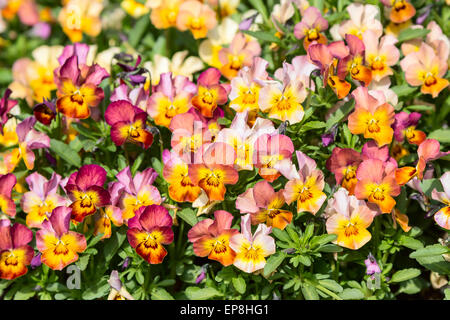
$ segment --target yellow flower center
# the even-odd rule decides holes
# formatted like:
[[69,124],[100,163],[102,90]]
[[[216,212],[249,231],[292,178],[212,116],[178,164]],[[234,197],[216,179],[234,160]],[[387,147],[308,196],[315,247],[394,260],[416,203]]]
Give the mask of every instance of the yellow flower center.
[[368,131],[372,133],[376,132],[380,132],[380,127],[378,123],[379,121],[376,119],[372,119],[368,121],[367,124]]

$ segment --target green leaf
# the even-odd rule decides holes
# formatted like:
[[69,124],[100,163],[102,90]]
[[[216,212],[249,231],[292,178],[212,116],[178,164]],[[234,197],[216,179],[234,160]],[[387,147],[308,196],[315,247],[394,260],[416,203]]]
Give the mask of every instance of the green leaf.
[[102,278],[101,280],[90,287],[83,292],[82,297],[83,300],[92,300],[100,298],[106,296],[110,290],[110,286],[106,279]]
[[134,162],[131,168],[131,172],[133,176],[138,170],[144,159],[146,155],[144,152],[143,152],[139,154],[139,155]]
[[364,295],[362,291],[356,288],[345,288],[339,295],[342,299],[347,300],[360,300],[364,298]]
[[339,122],[343,119],[344,119],[347,114],[351,111],[354,105],[354,99],[351,99],[351,100],[347,102],[334,113],[329,118],[326,123],[326,127],[325,131],[328,131],[331,127]]
[[151,292],[151,299],[154,300],[174,300],[173,296],[166,290],[163,288],[159,288],[153,288]]
[[410,86],[406,84],[402,84],[404,85],[394,86],[390,88],[396,93],[399,98],[403,96],[407,96],[416,91],[416,87],[410,87]]
[[400,270],[393,274],[393,275],[390,281],[396,283],[405,281],[411,279],[415,278],[421,274],[421,272],[419,269],[413,268],[410,268],[406,269]]
[[71,123],[71,127],[72,127],[78,132],[82,135],[86,137],[91,138],[94,140],[97,140],[100,135],[99,134],[96,138],[94,131],[90,128],[85,127],[83,124],[79,123]]
[[198,221],[196,214],[191,208],[186,208],[182,210],[177,212],[177,217],[179,217],[193,227]]
[[241,30],[242,32],[251,36],[259,40],[266,42],[280,43],[280,38],[276,37],[273,33],[265,31],[255,31],[245,30]]
[[320,285],[332,291],[337,293],[341,293],[343,290],[342,286],[340,285],[335,281],[331,279],[324,279],[318,281]]
[[144,15],[143,17],[139,19],[131,30],[129,34],[128,42],[132,47],[136,48],[144,33],[150,23],[148,16]]
[[413,39],[422,38],[427,35],[430,31],[431,30],[425,29],[417,29],[407,28],[409,29],[402,30],[399,35],[398,38],[398,42],[402,42]]
[[322,234],[324,235],[316,236],[315,236],[311,239],[310,244],[311,247],[320,246],[324,245],[337,239],[337,235],[335,234]]
[[326,123],[321,121],[311,121],[302,125],[301,130],[302,131],[304,132],[305,131],[319,129],[324,128],[326,127]]
[[261,14],[266,22],[269,22],[267,10],[266,6],[262,0],[249,0],[250,4]]
[[318,251],[321,252],[329,252],[327,253],[342,252],[343,250],[343,248],[339,246],[332,244],[327,244],[320,247],[319,247]]
[[111,238],[107,241],[104,247],[103,253],[105,258],[105,262],[109,262],[114,256],[126,238],[126,233],[125,229],[121,228],[121,229],[117,230],[114,232],[112,232]]
[[432,111],[434,110],[434,106],[430,105],[411,105],[406,107],[407,110],[416,111]]
[[90,255],[88,254],[85,254],[81,255],[76,263],[76,264],[81,271],[84,271],[86,268],[89,262]]
[[419,277],[412,279],[402,282],[398,291],[400,293],[410,294],[414,294],[418,293],[423,289],[429,286],[428,282],[427,282],[423,279]]
[[222,296],[222,293],[217,290],[216,289],[211,287],[203,288],[195,287],[191,286],[186,288],[185,292],[186,296],[189,300],[205,300],[210,299],[216,297]]
[[102,239],[103,235],[104,234],[100,234],[90,239],[90,241],[88,243],[87,248],[92,248],[94,246]]
[[437,129],[429,134],[427,138],[430,139],[435,139],[442,143],[450,143],[450,129]]
[[410,258],[415,258],[415,259],[423,257],[441,255],[449,252],[448,248],[439,244],[434,244],[436,245],[431,245],[421,249],[419,249],[409,255]]
[[401,245],[411,249],[416,250],[422,248],[423,248],[423,246],[422,242],[418,240],[411,237],[405,235],[401,235],[398,242]]
[[76,152],[69,147],[69,145],[65,144],[65,143],[58,140],[51,139],[50,142],[50,149],[54,152],[65,161],[71,164],[77,168],[81,166],[81,159],[77,152]]
[[279,228],[275,228],[273,229],[272,230],[273,235],[274,234],[276,238],[285,242],[290,242],[291,240],[289,236],[286,232],[286,231],[278,229]]
[[319,300],[319,297],[317,292],[315,288],[312,286],[306,283],[302,283],[302,287],[301,290],[303,295],[306,300]]
[[287,255],[283,252],[276,252],[275,254],[271,255],[268,259],[264,268],[264,270],[263,275],[266,277],[271,274],[274,270],[276,270],[286,257]]
[[297,257],[299,261],[299,262],[308,267],[311,266],[311,260],[308,256],[304,255],[298,255]]
[[240,276],[232,279],[232,283],[237,292],[241,293],[239,294],[244,294],[246,290],[246,283],[244,279]]

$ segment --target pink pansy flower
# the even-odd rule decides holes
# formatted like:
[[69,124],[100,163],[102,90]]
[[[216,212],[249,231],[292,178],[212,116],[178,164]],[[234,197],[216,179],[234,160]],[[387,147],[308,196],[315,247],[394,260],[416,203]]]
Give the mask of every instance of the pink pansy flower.
[[188,113],[193,115],[195,120],[197,121],[201,121],[203,124],[205,128],[205,133],[209,140],[210,139],[213,143],[215,140],[222,127],[218,122],[218,119],[224,117],[224,112],[222,108],[217,108],[214,112],[212,117],[208,118],[202,115],[200,111],[194,107],[191,107],[188,112]]
[[426,43],[430,45],[434,49],[440,60],[447,61],[449,57],[450,51],[450,42],[449,38],[445,35],[439,25],[435,21],[431,21],[427,26],[427,29],[431,31],[426,35]]
[[78,260],[78,254],[84,251],[87,245],[85,237],[83,234],[75,232],[69,230],[70,226],[71,212],[70,208],[61,206],[54,209],[48,220],[46,220],[42,223],[42,227],[36,234],[36,244],[37,248],[41,253],[41,261],[53,270],[61,270],[68,265]]
[[407,166],[400,168],[396,169],[395,176],[396,180],[399,185],[404,185],[413,178],[416,177],[420,180],[422,180],[424,171],[426,167],[426,163],[430,161],[435,160],[448,154],[450,154],[450,151],[446,152],[440,152],[440,144],[437,140],[433,139],[425,139],[419,146],[417,151],[418,157],[418,161],[415,167]]
[[226,103],[228,99],[227,96],[227,91],[224,86],[219,83],[221,75],[220,71],[214,68],[210,68],[205,71],[201,73],[199,77],[197,82],[198,86],[198,90],[196,95],[192,99],[192,105],[199,110],[202,115],[208,118],[212,117],[215,109],[220,105],[222,105]]
[[282,190],[275,192],[272,186],[265,180],[256,183],[254,187],[249,189],[244,193],[237,197],[236,202],[236,208],[239,209],[242,214],[247,213],[251,214],[251,221],[253,225],[257,225],[261,223],[266,223],[267,226],[277,228],[282,230],[292,221],[293,215],[290,211],[281,209],[285,203],[284,195]]
[[236,254],[230,247],[230,238],[239,233],[239,231],[231,228],[233,217],[229,212],[221,210],[214,212],[214,219],[204,219],[197,223],[188,233],[188,240],[193,243],[193,248],[194,252],[197,256],[204,257],[208,256],[209,259],[219,261],[224,267],[233,264]]
[[327,160],[326,165],[327,169],[333,173],[336,180],[336,184],[340,185],[349,191],[349,195],[353,195],[357,180],[356,177],[356,171],[359,165],[362,161],[360,153],[352,149],[348,148],[343,148],[335,147],[332,152],[331,157]]
[[110,196],[107,190],[104,189],[104,184],[106,180],[107,172],[100,165],[91,164],[89,165],[83,165],[78,171],[73,173],[69,178],[65,187],[67,193],[72,202],[70,206],[72,209],[72,218],[75,223],[82,222],[84,218],[95,213],[98,208],[103,207],[110,204]]
[[299,167],[298,172],[294,164],[287,160],[280,161],[276,166],[285,177],[289,180],[286,185],[284,191],[284,196],[288,205],[295,201],[297,202],[297,213],[307,211],[315,215],[319,210],[326,199],[326,194],[322,191],[325,185],[323,173],[321,170],[317,169],[317,165],[315,161],[300,151],[296,151],[296,154]]
[[306,51],[311,43],[318,43],[327,44],[327,39],[322,32],[328,29],[328,22],[322,16],[320,10],[314,7],[310,7],[305,10],[304,14],[302,14],[302,18],[301,22],[297,23],[294,28],[294,34],[297,39],[304,39],[303,44]]
[[408,54],[400,63],[401,66],[405,74],[406,81],[412,86],[421,86],[421,92],[424,94],[431,94],[433,98],[437,97],[441,91],[449,85],[449,81],[444,77],[448,69],[447,61],[442,59],[434,52],[433,48],[425,43],[422,43],[418,51]]
[[8,113],[12,108],[16,106],[18,102],[15,100],[9,100],[10,94],[11,96],[12,91],[8,88],[5,92],[3,96],[0,101],[0,134],[4,135],[3,134],[3,127],[7,121],[8,119]]
[[379,10],[377,6],[372,5],[368,4],[366,5],[358,3],[351,3],[346,9],[350,16],[350,20],[345,21],[338,27],[338,31],[341,38],[345,38],[346,34],[349,34],[357,36],[361,39],[363,34],[366,30],[372,30],[378,38],[383,34],[383,27],[381,23],[377,18],[379,15]]
[[286,72],[282,72],[280,81],[266,81],[266,85],[259,91],[259,103],[261,111],[267,113],[269,118],[277,119],[283,121],[289,121],[290,124],[294,124],[299,122],[303,119],[304,111],[302,104],[307,95],[306,87],[304,86],[303,82],[296,78],[291,78]]
[[337,234],[337,239],[333,242],[341,246],[355,251],[365,245],[371,239],[371,235],[367,229],[372,222],[375,215],[375,212],[368,208],[364,201],[358,199],[354,196],[349,195],[346,189],[340,188],[333,196],[333,197],[328,203],[326,210],[326,215],[329,216],[326,223],[327,232],[330,234]]
[[119,205],[122,210],[122,216],[125,221],[134,217],[135,213],[140,207],[155,204],[159,205],[162,201],[161,196],[157,188],[152,185],[158,175],[153,168],[149,168],[141,172],[136,172],[133,178],[129,165],[116,175],[117,180],[123,187],[123,193],[119,202]]
[[158,264],[162,262],[167,253],[163,245],[172,243],[174,236],[172,229],[171,229],[173,222],[172,218],[166,209],[159,205],[151,205],[149,206],[141,207],[133,218],[129,220],[128,225],[127,237],[130,244],[144,260],[151,264]]
[[275,241],[270,235],[272,227],[268,227],[264,224],[259,224],[257,229],[253,235],[251,232],[251,221],[250,214],[243,216],[241,222],[241,233],[233,236],[230,240],[230,247],[237,253],[233,264],[238,268],[244,272],[251,273],[264,268],[266,261],[266,257],[276,252]]
[[294,150],[294,146],[291,139],[287,136],[274,132],[271,134],[263,134],[256,140],[254,148],[253,161],[254,165],[259,169],[258,172],[261,177],[270,182],[272,182],[278,178],[281,174],[277,168],[276,170],[276,164],[282,160],[286,160],[290,161]]
[[197,86],[189,80],[189,78],[180,75],[173,77],[171,72],[161,74],[159,83],[154,90],[148,101],[147,110],[148,114],[152,117],[157,125],[168,127],[170,126],[171,121],[176,115],[186,113],[191,107],[191,100],[197,91]]
[[285,75],[294,80],[291,81],[299,81],[303,84],[304,88],[308,88],[314,91],[315,89],[315,85],[313,81],[310,81],[311,72],[319,68],[317,66],[311,63],[307,55],[302,56],[297,56],[292,59],[291,64],[283,61],[283,67],[276,70],[274,75],[278,79],[282,79]]
[[43,221],[47,220],[52,211],[57,207],[67,205],[67,199],[57,194],[58,188],[62,177],[55,173],[52,174],[50,180],[48,180],[37,172],[34,172],[26,178],[30,191],[24,194],[21,199],[21,206],[24,212],[27,213],[26,222],[28,227],[40,228]]
[[5,164],[8,172],[12,172],[22,158],[28,170],[32,170],[34,167],[35,155],[33,151],[35,149],[50,148],[50,138],[46,134],[33,129],[37,119],[33,117],[29,117],[17,125],[16,130],[19,142],[19,146],[6,154],[4,157]]
[[260,90],[268,76],[266,70],[268,63],[267,61],[259,57],[254,57],[252,66],[250,67],[244,66],[239,72],[237,76],[231,79],[231,90],[229,95],[230,103],[230,108],[234,109],[237,112],[243,112],[248,110],[250,122],[254,121],[259,110],[259,106],[258,102]]
[[356,173],[357,181],[358,179],[355,189],[355,194],[357,198],[361,200],[366,199],[370,202],[378,205],[382,213],[391,213],[396,203],[393,197],[399,196],[401,190],[395,179],[395,174],[396,166],[389,162],[384,162],[378,159],[369,159],[362,162],[359,166]]
[[10,173],[5,175],[0,175],[0,204],[1,214],[3,215],[5,214],[10,217],[15,217],[16,213],[16,207],[11,195],[13,189],[17,181],[17,180],[14,174]]
[[371,71],[373,80],[375,81],[379,81],[385,77],[392,75],[393,71],[390,67],[394,65],[398,62],[400,55],[399,51],[395,45],[398,41],[393,35],[385,35],[380,39],[373,30],[367,30],[363,35],[362,41],[363,40],[365,48],[365,60]]
[[111,139],[117,146],[121,146],[127,141],[134,143],[141,146],[145,149],[149,148],[153,142],[153,135],[146,128],[147,113],[131,104],[131,103],[125,100],[119,100],[109,104],[105,112],[105,120],[111,127]]
[[395,115],[395,121],[393,125],[394,129],[394,136],[397,141],[403,142],[405,137],[409,143],[419,145],[426,139],[426,135],[423,131],[415,130],[421,116],[421,114],[417,112],[408,113],[401,111]]
[[26,266],[30,265],[33,258],[34,252],[33,248],[27,244],[32,241],[33,233],[23,225],[16,223],[11,226],[10,220],[2,219],[0,222],[0,278],[2,279],[11,280],[26,274],[28,270]]
[[112,103],[119,100],[125,100],[129,102],[133,105],[144,111],[147,111],[147,105],[149,97],[149,91],[144,89],[144,84],[134,88],[130,88],[127,84],[122,84],[113,90],[110,99]]
[[372,140],[370,140],[364,144],[361,153],[362,160],[375,159],[381,160],[381,161],[390,163],[394,166],[397,167],[397,162],[394,158],[390,156],[389,151],[389,147],[390,146],[386,145],[382,147],[381,148],[377,146],[376,142]]
[[444,190],[443,192],[438,192],[435,188],[432,192],[432,198],[437,201],[442,202],[445,206],[438,211],[434,216],[436,223],[440,226],[445,229],[450,230],[450,172],[446,172],[441,176],[440,181]]
[[202,121],[195,113],[191,112],[187,113],[176,115],[172,120],[169,128],[172,132],[171,144],[173,151],[177,154],[187,163],[198,163],[202,161],[202,156],[201,152],[203,147],[211,143],[211,134],[207,127],[207,124]]
[[270,120],[261,118],[257,118],[252,128],[247,125],[248,111],[240,113],[237,113],[230,127],[221,130],[215,140],[215,142],[223,142],[228,144],[234,148],[236,153],[236,158],[235,165],[237,170],[253,170],[253,158],[255,141],[256,141],[258,137],[264,134],[270,134],[274,132],[275,128]]
[[58,110],[66,116],[71,118],[84,119],[89,117],[91,112],[90,107],[96,107],[104,97],[103,89],[99,87],[100,82],[109,76],[108,72],[97,64],[90,66],[85,65],[89,48],[85,45],[81,44],[75,44],[65,48],[62,55],[58,59],[61,66],[54,71],[56,82],[58,86],[57,94],[58,98],[56,105]]
[[238,32],[234,37],[231,43],[228,48],[223,48],[218,52],[219,59],[222,65],[220,71],[223,75],[225,77],[230,80],[236,76],[241,68],[245,66],[251,66],[252,64],[253,58],[259,56],[261,52],[261,48],[258,41],[252,40],[247,37],[242,33]]

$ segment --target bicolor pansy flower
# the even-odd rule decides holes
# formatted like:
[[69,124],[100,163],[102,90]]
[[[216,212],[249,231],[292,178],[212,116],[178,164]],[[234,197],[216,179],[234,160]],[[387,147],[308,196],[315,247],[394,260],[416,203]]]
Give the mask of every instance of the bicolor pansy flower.
[[27,244],[32,241],[33,233],[27,228],[24,225],[16,223],[11,226],[9,219],[0,219],[0,278],[2,279],[11,280],[26,274],[28,271],[27,266],[30,265],[34,255],[34,251],[32,247]]
[[116,175],[117,180],[123,187],[123,192],[121,198],[120,196],[119,205],[122,210],[122,218],[125,220],[131,219],[140,207],[147,206],[154,204],[160,205],[162,201],[161,196],[157,188],[152,185],[158,175],[153,168],[149,168],[141,172],[136,172],[133,178],[129,165]]
[[306,9],[302,15],[302,20],[294,26],[294,34],[297,39],[303,39],[303,45],[306,51],[311,43],[316,43],[327,44],[327,39],[322,32],[328,29],[328,24],[327,20],[322,17],[320,10],[315,7],[310,6]]
[[176,18],[176,24],[177,28],[181,31],[190,30],[194,38],[198,39],[206,37],[208,31],[215,27],[217,23],[216,14],[209,6],[198,1],[192,0],[188,0],[190,1],[185,1],[180,4],[178,14]]
[[277,228],[282,230],[292,221],[293,215],[289,210],[283,210],[282,208],[286,202],[284,197],[283,190],[275,192],[272,186],[267,181],[263,180],[255,184],[254,188],[249,188],[246,192],[238,196],[236,200],[236,208],[239,209],[242,214],[250,212],[252,225],[257,225],[264,222],[267,226]]
[[153,142],[153,134],[146,129],[146,126],[147,113],[131,104],[131,103],[125,100],[119,100],[109,104],[105,112],[105,120],[111,127],[111,139],[117,146],[121,146],[127,141],[140,145],[145,149],[149,148]]
[[10,173],[2,176],[0,173],[0,215],[6,215],[9,217],[15,217],[16,213],[16,207],[14,202],[12,198],[12,190],[16,184],[17,180],[14,174]]
[[365,66],[365,46],[362,40],[355,36],[348,33],[345,38],[347,45],[349,49],[349,55],[339,61],[337,67],[337,73],[349,73],[353,80],[357,80],[363,83],[367,87],[372,80],[372,74],[371,69]]
[[3,96],[0,101],[0,134],[4,135],[3,128],[6,123],[8,119],[8,114],[11,109],[16,106],[18,102],[15,100],[10,100],[9,98],[12,92],[10,89],[6,89],[6,90]]
[[415,129],[421,117],[421,113],[415,112],[409,113],[402,111],[395,115],[394,130],[394,136],[397,141],[403,142],[405,137],[407,139],[408,143],[412,144],[419,145],[426,139],[426,135],[423,131]]
[[173,223],[172,218],[165,207],[158,205],[152,205],[148,206],[142,207],[136,211],[136,215],[128,221],[128,226],[127,237],[130,244],[144,260],[151,264],[158,264],[162,262],[167,253],[167,252],[163,246],[172,243],[174,235],[171,228]]
[[337,234],[337,239],[333,242],[341,246],[355,251],[365,245],[371,239],[371,235],[367,229],[371,224],[375,216],[375,212],[370,209],[363,200],[358,200],[355,196],[351,196],[346,189],[340,188],[329,201],[327,208],[325,209],[325,213],[329,216],[326,223],[327,234]]
[[259,224],[257,229],[253,235],[251,232],[251,221],[250,214],[247,215],[243,216],[241,222],[241,232],[231,237],[230,242],[230,248],[236,252],[236,256],[233,264],[239,269],[247,273],[251,273],[264,268],[266,261],[266,257],[276,252],[275,241],[270,235],[272,228],[268,227],[264,224]]
[[356,175],[356,171],[359,165],[362,161],[360,153],[352,149],[348,148],[343,148],[335,147],[332,152],[331,157],[327,160],[326,165],[327,169],[332,172],[335,178],[337,184],[342,186],[348,191],[350,195],[354,195],[354,190],[357,182]]
[[377,94],[376,96],[370,93],[366,87],[359,87],[351,93],[355,100],[355,111],[348,116],[348,128],[352,134],[363,134],[366,139],[372,139],[376,141],[379,147],[391,143],[394,132],[391,126],[395,120],[394,108],[388,103],[387,103],[383,94]]
[[72,218],[76,223],[81,222],[85,219],[84,218],[95,213],[98,208],[103,207],[110,204],[110,195],[104,188],[107,172],[100,165],[91,164],[89,165],[83,165],[79,170],[71,175],[65,187],[67,193],[72,202],[70,206],[72,209]]
[[34,172],[25,179],[30,189],[30,191],[24,194],[21,199],[21,206],[24,212],[27,213],[26,222],[28,227],[40,228],[43,221],[47,220],[53,209],[59,206],[65,206],[68,201],[63,197],[57,193],[61,178],[58,174],[53,173],[50,179],[48,180],[37,172]]
[[434,219],[439,226],[445,229],[450,230],[450,172],[446,172],[439,179],[442,185],[444,192],[438,192],[435,188],[432,192],[432,198],[435,200],[440,202],[444,204],[444,207],[439,210],[434,216]]
[[227,92],[224,86],[222,86],[219,82],[221,75],[220,71],[214,68],[209,68],[200,74],[197,82],[198,84],[198,90],[197,94],[192,99],[192,105],[200,111],[202,115],[208,118],[213,117],[213,114],[218,105],[222,105],[226,103],[228,99],[227,96]]
[[209,259],[219,261],[224,267],[233,264],[236,253],[230,248],[230,238],[239,233],[237,229],[231,229],[233,217],[229,212],[221,210],[214,213],[214,219],[204,219],[197,223],[188,233],[188,240],[193,243],[193,250],[196,255],[202,257],[208,257]]
[[416,9],[414,7],[409,1],[405,0],[380,0],[384,5],[390,9],[389,15],[389,19],[394,23],[398,24],[403,23],[407,21],[413,17],[416,13]]
[[84,235],[70,230],[70,223],[72,212],[71,208],[61,206],[54,209],[48,220],[43,221],[41,229],[36,234],[36,245],[41,254],[41,261],[53,270],[61,270],[68,265],[78,260],[78,254],[84,252],[87,245]]

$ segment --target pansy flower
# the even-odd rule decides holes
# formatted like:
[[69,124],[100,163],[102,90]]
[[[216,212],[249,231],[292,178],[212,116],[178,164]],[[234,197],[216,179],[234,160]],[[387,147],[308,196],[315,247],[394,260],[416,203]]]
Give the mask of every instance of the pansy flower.
[[172,72],[161,74],[159,83],[148,100],[147,110],[148,114],[152,117],[157,125],[169,127],[174,116],[187,112],[191,106],[191,99],[197,91],[197,86],[184,76],[178,76],[172,77]]
[[245,66],[251,66],[254,57],[259,56],[261,52],[261,48],[257,40],[250,39],[242,33],[238,32],[234,37],[231,43],[228,48],[223,48],[218,52],[218,56],[221,63],[221,67],[220,70],[224,77],[230,80],[236,76],[241,68]]
[[332,234],[337,234],[337,239],[333,242],[341,246],[355,251],[365,245],[371,239],[371,235],[367,229],[371,224],[375,216],[375,212],[368,208],[366,204],[363,200],[359,200],[354,196],[349,195],[348,191],[342,188],[341,188],[332,196],[325,211],[329,217],[327,220],[326,225],[327,233]]
[[395,45],[398,41],[393,35],[385,35],[380,40],[372,30],[367,30],[363,35],[363,41],[365,49],[365,61],[370,69],[373,81],[379,81],[385,77],[392,75],[393,73],[391,66],[395,65],[399,59],[400,53]]
[[188,172],[189,168],[187,163],[182,160],[176,153],[165,150],[163,159],[164,159],[163,177],[169,184],[168,189],[170,198],[178,202],[194,202],[198,198],[200,194],[202,189],[198,186],[192,183],[191,179]]
[[110,195],[104,188],[107,172],[100,165],[91,164],[89,165],[84,165],[76,172],[71,175],[65,187],[65,189],[72,202],[70,206],[72,209],[72,219],[76,222],[82,222],[84,218],[95,213],[98,208],[103,207],[110,204]]
[[87,245],[86,240],[83,234],[72,231],[69,230],[72,211],[70,208],[61,206],[54,209],[49,219],[44,221],[41,228],[36,234],[36,244],[37,248],[41,253],[41,261],[53,270],[61,270],[68,265],[78,260],[78,254],[84,251]]
[[419,146],[417,150],[418,157],[418,161],[415,167],[408,166],[402,167],[397,169],[395,173],[395,177],[398,184],[403,185],[405,184],[413,178],[416,177],[420,180],[423,180],[423,175],[427,162],[437,159],[450,153],[450,151],[446,152],[440,152],[440,144],[437,140],[433,139],[425,139]]
[[352,134],[363,134],[366,139],[374,139],[380,147],[390,143],[392,139],[394,132],[391,126],[394,122],[394,109],[390,104],[385,102],[384,95],[377,95],[375,96],[369,93],[368,89],[364,87],[360,87],[351,92],[355,100],[355,110],[348,118],[348,125],[349,129]]
[[26,274],[28,271],[27,266],[30,265],[33,258],[34,252],[33,248],[27,244],[33,239],[33,233],[27,228],[24,225],[16,223],[11,226],[9,219],[2,219],[0,222],[0,278],[2,279],[11,280]]
[[315,161],[300,151],[297,151],[296,154],[299,167],[298,171],[290,161],[286,160],[281,161],[277,166],[282,174],[289,180],[285,186],[284,195],[287,204],[291,204],[293,202],[297,202],[297,213],[307,211],[315,215],[319,210],[326,199],[326,194],[322,191],[325,185],[323,173],[321,170],[317,169],[317,165]]
[[8,152],[4,157],[4,159],[8,172],[13,172],[20,160],[23,159],[27,169],[31,171],[34,167],[35,155],[33,151],[34,149],[50,148],[50,138],[46,134],[33,129],[37,119],[33,117],[29,117],[17,125],[16,130],[19,147]]
[[302,15],[302,20],[294,26],[294,34],[297,39],[303,39],[303,45],[306,51],[310,44],[315,42],[317,43],[326,44],[327,40],[322,32],[328,29],[328,24],[327,20],[322,17],[320,10],[315,7],[310,6],[306,9]]
[[12,198],[12,190],[16,184],[17,180],[14,174],[10,173],[2,176],[0,173],[0,203],[1,215],[5,214],[10,217],[15,217],[16,213],[16,207],[14,202]]
[[160,264],[168,253],[163,246],[172,243],[174,236],[172,229],[171,229],[173,222],[172,218],[168,212],[163,206],[157,205],[151,205],[149,206],[141,207],[133,218],[128,221],[128,226],[127,237],[130,244],[144,260],[151,264]]
[[41,103],[37,104],[33,109],[33,115],[35,116],[36,120],[45,125],[50,125],[52,121],[56,116],[56,105],[52,101],[43,99],[45,100]]
[[236,252],[236,256],[233,264],[239,269],[247,273],[251,273],[264,268],[266,261],[266,257],[274,253],[275,253],[275,240],[269,236],[272,228],[268,227],[264,224],[259,224],[257,229],[253,235],[251,232],[251,221],[250,214],[243,216],[241,222],[241,232],[230,238],[230,248]]
[[276,131],[270,119],[257,118],[252,128],[249,128],[247,124],[248,111],[240,113],[236,113],[235,117],[232,122],[229,128],[221,129],[214,142],[223,142],[233,147],[236,153],[235,166],[237,170],[253,170],[253,156],[255,143],[259,136],[266,134],[271,134]]
[[349,34],[348,33],[345,37],[346,42],[349,49],[349,54],[338,62],[337,69],[337,74],[344,73],[349,73],[353,80],[357,80],[363,83],[367,87],[372,80],[372,74],[371,69],[365,66],[365,46],[362,40],[361,40],[356,36]]
[[357,182],[356,175],[356,171],[359,165],[362,161],[361,154],[354,150],[349,148],[343,148],[335,147],[332,152],[331,157],[327,160],[326,165],[327,169],[332,172],[335,178],[337,184],[347,189],[350,195],[354,195],[354,190]]
[[[378,37],[382,35],[383,31],[383,27],[381,23],[377,18],[380,14],[377,6],[369,4],[364,5],[360,3],[352,3],[347,6],[346,10],[350,16],[350,20],[347,20],[336,26],[338,33],[341,38],[345,38],[346,34],[349,34],[357,36],[362,40],[362,36],[366,30],[373,30]],[[333,34],[333,30],[329,31]],[[337,40],[337,37],[333,37]]]
[[395,172],[396,166],[391,163],[382,161],[377,159],[369,159],[362,162],[359,166],[356,173],[357,181],[358,179],[355,189],[355,194],[358,199],[367,199],[369,202],[377,204],[382,213],[390,213],[394,207],[396,203],[393,197],[399,196],[401,190],[395,179]]
[[231,229],[233,217],[229,212],[221,210],[214,213],[214,219],[204,219],[197,223],[188,233],[188,240],[193,243],[193,249],[196,256],[203,257],[208,257],[209,259],[219,261],[224,267],[233,264],[236,253],[230,248],[230,238],[239,233],[237,229]]
[[219,106],[226,103],[228,99],[227,96],[227,92],[224,86],[222,86],[219,82],[221,75],[220,71],[214,68],[210,68],[205,71],[201,73],[197,81],[198,85],[198,90],[196,95],[192,99],[192,105],[198,109],[204,117],[212,118],[214,110]]
[[405,73],[405,80],[412,86],[421,86],[421,92],[424,94],[431,94],[433,98],[437,97],[441,91],[449,85],[449,81],[444,78],[448,68],[447,61],[440,58],[428,44],[422,43],[418,51],[409,54],[399,63]]
[[389,151],[389,147],[390,146],[386,145],[382,147],[378,147],[375,141],[371,140],[370,140],[364,144],[361,151],[361,157],[363,161],[370,159],[377,159],[383,161],[383,163],[390,163],[394,166],[396,167],[398,166],[397,162],[394,158],[390,156]]
[[125,100],[119,100],[109,104],[105,112],[105,120],[111,127],[111,139],[117,146],[121,146],[127,141],[140,145],[145,149],[151,146],[153,139],[153,135],[146,128],[147,113],[131,104],[131,103]]
[[176,20],[176,24],[177,28],[181,31],[190,30],[195,40],[206,37],[208,31],[215,27],[217,23],[216,17],[216,13],[207,5],[195,0],[189,0],[182,2],[179,6],[179,11]]
[[123,220],[122,211],[120,207],[120,201],[122,194],[124,186],[117,182],[113,182],[108,185],[108,191],[110,195],[111,204],[101,208],[95,216],[94,236],[95,235],[103,234],[102,239],[110,238],[112,233],[112,223],[116,226],[120,226],[123,224]]
[[244,193],[237,197],[236,202],[236,208],[239,209],[242,214],[247,213],[251,214],[251,219],[252,225],[257,225],[261,223],[266,223],[267,226],[277,228],[283,230],[292,221],[293,215],[291,211],[281,209],[285,203],[284,195],[282,190],[275,192],[272,186],[265,180],[256,183],[254,187],[249,189]]
[[158,175],[153,168],[149,168],[141,172],[136,172],[133,178],[129,165],[116,175],[116,177],[119,182],[124,188],[124,192],[119,203],[122,210],[122,215],[124,220],[132,218],[140,207],[155,204],[159,205],[162,201],[160,194],[157,188],[152,185]]
[[445,229],[450,230],[450,172],[446,172],[439,179],[442,185],[444,192],[439,192],[435,189],[433,189],[432,194],[433,199],[440,202],[444,204],[444,207],[439,210],[434,216],[434,219],[439,226]]
[[284,74],[282,81],[267,81],[265,86],[260,90],[258,103],[262,112],[267,113],[269,118],[277,119],[283,121],[289,121],[290,124],[294,124],[299,122],[303,119],[304,113],[304,109],[302,105],[307,95],[306,88],[300,80],[291,78],[288,75]]
[[406,0],[380,0],[384,5],[390,9],[389,18],[392,22],[397,24],[405,22],[412,18],[416,14],[416,10],[410,2]]
[[6,123],[8,119],[8,113],[12,108],[16,106],[18,102],[14,100],[10,100],[9,98],[12,92],[10,89],[6,89],[6,90],[3,96],[0,101],[0,133],[3,134],[3,128]]
[[236,158],[236,154],[234,148],[222,142],[217,142],[210,145],[204,153],[203,156],[203,163],[199,164],[189,164],[189,176],[193,184],[201,187],[205,191],[208,196],[209,200],[217,200],[222,201],[226,192],[226,185],[231,184],[233,185],[237,183],[239,176],[237,171],[233,167]]
[[422,131],[415,129],[421,117],[421,113],[415,112],[409,113],[402,111],[395,115],[394,130],[394,136],[397,141],[402,142],[405,137],[410,144],[420,145],[426,138],[426,134]]
[[58,174],[53,173],[50,179],[48,180],[37,172],[34,172],[26,178],[30,191],[24,194],[21,199],[21,206],[24,212],[27,213],[26,222],[28,227],[40,228],[43,221],[47,220],[53,209],[59,206],[65,206],[68,201],[57,193],[61,178]]
[[[96,107],[104,97],[103,89],[98,86],[102,80],[109,76],[105,69],[96,64],[89,66],[85,64],[89,48],[85,45],[81,44],[76,44],[70,47],[66,47],[62,55],[59,60],[62,67],[55,69],[54,73],[57,78],[58,88],[57,94],[58,98],[56,103],[58,111],[62,112],[66,116],[71,118],[84,119],[88,118],[91,112],[89,107]],[[72,55],[67,57],[70,51]]]
[[117,270],[113,270],[108,281],[111,287],[111,290],[108,296],[107,300],[134,300],[133,296],[129,293],[121,281],[118,274]]
[[175,27],[177,22],[177,18],[182,0],[168,0],[166,1],[159,1],[159,5],[153,8],[151,12],[150,17],[152,23],[156,28],[161,29],[165,29],[171,27]]
[[260,135],[255,143],[253,157],[254,166],[258,168],[258,172],[261,177],[269,182],[272,182],[278,178],[281,174],[276,166],[280,161],[285,160],[290,161],[294,150],[294,146],[291,139],[287,136],[273,132],[273,133]]

